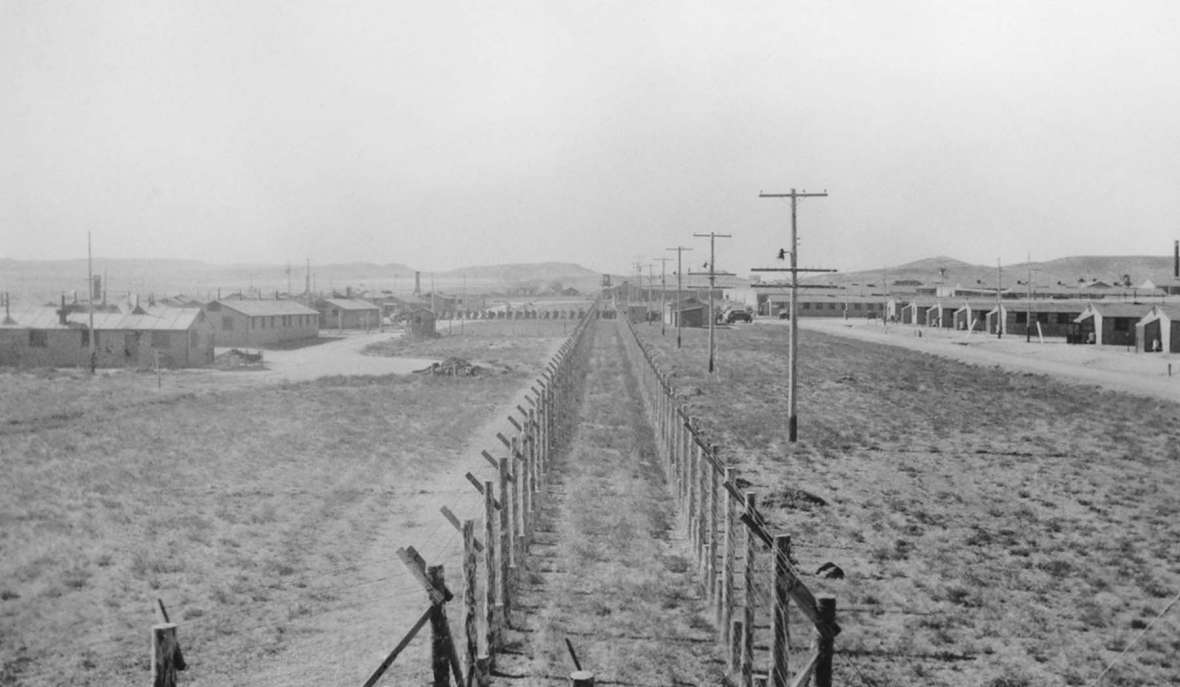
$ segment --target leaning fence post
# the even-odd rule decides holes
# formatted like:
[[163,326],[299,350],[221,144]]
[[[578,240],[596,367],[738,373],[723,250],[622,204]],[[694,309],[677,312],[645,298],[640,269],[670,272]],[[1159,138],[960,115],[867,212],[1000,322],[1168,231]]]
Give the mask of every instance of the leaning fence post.
[[774,575],[771,612],[772,632],[770,682],[772,687],[787,687],[789,680],[789,631],[788,622],[789,588],[791,577],[789,569],[790,535],[776,535],[773,540],[773,571]]
[[[817,633],[816,640],[816,648],[817,660],[814,672],[815,687],[832,687],[832,665],[834,650],[834,636],[830,634],[824,635]],[[834,596],[828,595],[818,595],[817,600],[819,611],[820,621],[828,627],[834,627],[836,615],[836,600]]]
[[753,687],[753,659],[755,610],[754,587],[754,572],[755,551],[757,538],[751,529],[752,524],[756,521],[756,493],[748,490],[745,494],[745,507],[749,521],[745,527],[746,549],[744,565],[744,609],[741,670],[743,687]]
[[153,687],[175,687],[177,683],[175,656],[177,647],[176,623],[161,623],[153,626],[151,630],[152,672]]
[[[450,687],[450,665],[449,661],[451,653],[450,636],[443,603],[436,603],[431,614],[431,647],[433,683],[433,687]],[[429,582],[434,589],[440,590],[445,589],[445,582],[444,569],[442,565],[434,565],[429,567],[427,573]]]

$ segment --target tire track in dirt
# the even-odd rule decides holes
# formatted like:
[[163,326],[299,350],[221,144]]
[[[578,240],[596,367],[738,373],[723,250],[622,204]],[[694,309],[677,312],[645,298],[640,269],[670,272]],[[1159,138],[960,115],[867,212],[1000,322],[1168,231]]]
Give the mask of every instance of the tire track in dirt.
[[498,657],[498,684],[565,685],[574,667],[564,643],[567,638],[573,643],[583,668],[594,672],[600,684],[653,685],[721,684],[724,666],[707,603],[698,594],[686,543],[675,537],[677,516],[655,448],[653,432],[648,424],[614,322],[596,323],[599,328],[591,356],[583,405],[567,451],[555,456],[517,598],[514,630],[509,632],[507,651]]

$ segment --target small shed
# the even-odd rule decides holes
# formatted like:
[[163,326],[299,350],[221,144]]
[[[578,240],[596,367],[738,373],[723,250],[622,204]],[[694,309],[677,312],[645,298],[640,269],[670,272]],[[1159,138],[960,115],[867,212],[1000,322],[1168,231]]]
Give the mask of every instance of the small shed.
[[707,321],[706,311],[708,306],[695,298],[690,297],[675,303],[667,303],[665,310],[665,323],[672,326],[691,327],[702,327],[706,325]]
[[1157,352],[1180,353],[1180,305],[1156,305],[1135,324],[1137,346],[1137,350],[1143,352]]
[[437,336],[436,327],[436,317],[434,312],[426,308],[415,308],[404,314],[406,333],[412,338],[431,338]]

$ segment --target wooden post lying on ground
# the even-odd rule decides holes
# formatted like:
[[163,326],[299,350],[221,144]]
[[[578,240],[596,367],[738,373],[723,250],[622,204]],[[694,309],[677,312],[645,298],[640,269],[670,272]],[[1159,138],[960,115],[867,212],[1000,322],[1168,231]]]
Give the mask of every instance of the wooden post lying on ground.
[[570,674],[570,687],[595,687],[595,677],[592,672],[581,670],[577,670]]
[[178,645],[176,631],[177,625],[173,623],[163,623],[152,626],[151,634],[152,687],[175,687],[177,683],[175,656]]
[[790,539],[789,535],[776,535],[774,539],[772,554],[774,576],[772,599],[772,636],[770,670],[770,687],[788,687],[789,677],[789,630],[788,626],[789,588],[791,577],[789,571]]

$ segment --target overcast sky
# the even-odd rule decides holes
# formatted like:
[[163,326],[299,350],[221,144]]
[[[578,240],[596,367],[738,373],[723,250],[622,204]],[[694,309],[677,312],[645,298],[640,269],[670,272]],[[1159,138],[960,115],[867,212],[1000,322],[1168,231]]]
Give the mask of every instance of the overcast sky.
[[1180,231],[1180,1],[842,2],[488,2],[117,0],[0,0],[0,257],[35,259],[84,257],[88,229],[99,257],[193,258],[215,262],[402,262],[425,270],[504,262],[572,260],[601,271],[625,272],[636,259],[663,256],[670,245],[691,245],[698,261],[708,248],[693,232],[733,233],[718,245],[718,265],[738,271],[769,264],[788,233],[788,203],[757,199],[758,191],[829,190],[830,197],[800,203],[800,263],[858,270],[939,255],[985,264],[1086,254],[1168,254]]

